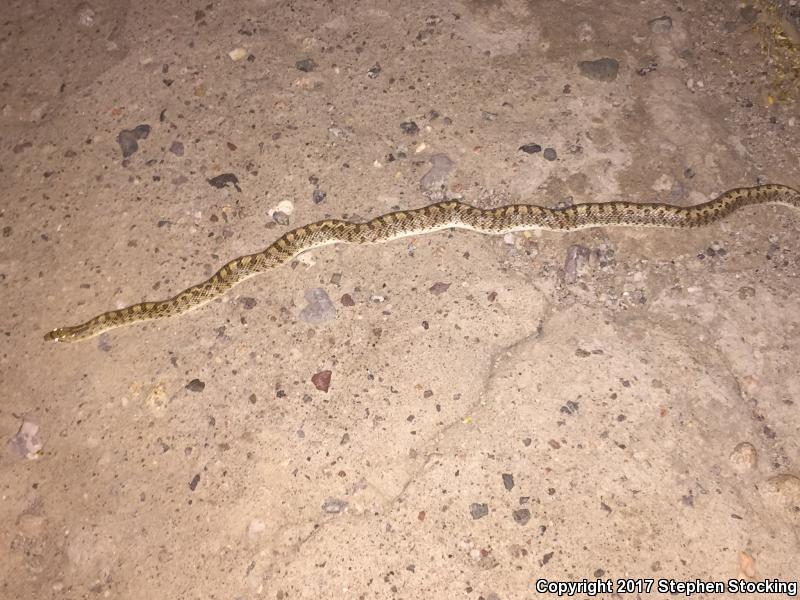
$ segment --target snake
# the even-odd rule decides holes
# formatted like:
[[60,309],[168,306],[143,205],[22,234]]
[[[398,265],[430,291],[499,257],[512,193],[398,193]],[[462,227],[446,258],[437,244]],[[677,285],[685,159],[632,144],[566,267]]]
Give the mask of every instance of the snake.
[[499,235],[528,230],[569,231],[594,227],[617,226],[671,228],[693,228],[712,224],[749,205],[778,204],[800,209],[800,192],[786,185],[767,184],[731,189],[706,202],[686,207],[662,203],[645,203],[626,201],[590,202],[555,208],[549,208],[532,204],[512,204],[484,210],[459,200],[448,200],[413,209],[388,212],[365,222],[325,219],[288,231],[260,252],[239,256],[224,265],[209,278],[180,292],[167,300],[136,303],[121,309],[104,312],[79,325],[60,327],[44,335],[45,341],[74,342],[87,339],[109,330],[129,324],[179,315],[196,308],[224,295],[237,284],[248,278],[275,268],[314,248],[337,243],[372,244],[389,241],[408,236],[418,236],[448,229],[463,229],[491,235]]

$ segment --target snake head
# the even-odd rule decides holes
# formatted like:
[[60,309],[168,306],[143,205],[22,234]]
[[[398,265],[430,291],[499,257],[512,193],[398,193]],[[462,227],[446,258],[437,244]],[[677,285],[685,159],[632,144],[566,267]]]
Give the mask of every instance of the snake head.
[[66,342],[70,341],[74,341],[77,337],[74,331],[70,330],[73,328],[68,328],[58,328],[51,331],[44,335],[44,340],[47,341]]

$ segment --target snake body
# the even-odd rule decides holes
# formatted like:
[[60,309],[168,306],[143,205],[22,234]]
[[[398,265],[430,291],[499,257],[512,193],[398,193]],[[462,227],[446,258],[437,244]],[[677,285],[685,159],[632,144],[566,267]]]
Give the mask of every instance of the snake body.
[[565,231],[601,226],[620,226],[678,228],[692,228],[713,223],[746,206],[765,204],[781,204],[800,209],[800,192],[787,186],[769,184],[753,187],[732,189],[707,202],[688,207],[656,203],[641,203],[621,201],[579,204],[563,208],[547,208],[529,204],[517,204],[488,209],[481,209],[459,201],[438,202],[421,208],[387,213],[361,224],[342,220],[322,220],[289,231],[258,253],[241,256],[227,263],[208,279],[186,289],[167,300],[137,303],[121,309],[104,312],[79,325],[58,328],[45,335],[45,340],[71,342],[87,339],[110,329],[137,322],[173,316],[187,312],[223,295],[244,279],[280,266],[303,252],[321,246],[338,243],[368,244],[384,242],[403,237],[430,233],[450,228],[471,230],[485,234],[501,234],[526,230],[542,230]]

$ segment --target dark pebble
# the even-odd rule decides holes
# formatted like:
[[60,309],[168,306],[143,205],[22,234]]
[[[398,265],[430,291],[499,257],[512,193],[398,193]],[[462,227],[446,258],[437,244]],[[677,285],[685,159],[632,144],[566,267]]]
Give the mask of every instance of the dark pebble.
[[355,303],[353,299],[350,294],[344,294],[341,298],[340,300],[342,305],[350,307],[355,306]]
[[451,284],[443,282],[436,282],[428,290],[435,295],[439,295],[447,291]]
[[522,442],[524,446],[528,447],[531,445],[532,441],[533,440],[529,437],[527,437],[523,439]]
[[555,149],[549,147],[544,149],[543,156],[546,160],[551,161],[555,161],[557,158],[557,154]]
[[146,139],[149,135],[151,131],[151,127],[146,124],[140,124],[135,127],[132,132],[136,138],[138,140],[142,139]]
[[281,211],[275,211],[272,216],[273,220],[280,225],[284,225],[285,226],[289,224],[289,216],[285,213]]
[[316,204],[323,202],[327,194],[323,191],[319,189],[314,189],[312,196],[312,201]]
[[513,510],[512,514],[514,521],[521,525],[524,525],[528,523],[531,517],[530,509],[525,508],[521,508],[523,509]]
[[319,372],[312,376],[311,380],[317,390],[327,393],[330,384],[332,372],[329,370],[325,370]]
[[245,310],[250,310],[257,305],[257,299],[252,297],[243,297],[238,300]]
[[381,68],[379,64],[377,64],[368,70],[367,75],[369,78],[373,79],[377,78],[381,71]]
[[198,379],[192,379],[185,387],[186,389],[193,392],[202,392],[205,387],[205,383]]
[[519,151],[520,150],[528,154],[532,154],[537,153],[542,151],[542,147],[538,144],[532,143],[528,143],[530,144],[525,144],[519,147]]
[[170,146],[169,151],[175,155],[180,157],[184,155],[184,144],[178,141],[173,141]]
[[487,515],[489,511],[488,504],[484,503],[472,503],[470,506],[470,513],[473,519],[477,520]]
[[512,474],[504,473],[502,475],[502,479],[505,489],[509,491],[513,489],[514,485],[514,479]]
[[658,65],[656,62],[652,61],[640,68],[636,71],[639,76],[645,76],[651,72],[655,71],[657,69]]
[[189,483],[189,487],[191,491],[195,490],[199,482],[201,477],[199,473],[195,474],[191,481]]
[[219,189],[232,185],[238,192],[242,191],[239,185],[239,181],[237,176],[231,173],[223,173],[208,180],[208,183],[212,186]]
[[417,124],[411,120],[407,122],[402,122],[400,125],[401,130],[405,133],[409,135],[414,135],[419,132],[419,128]]
[[296,68],[303,72],[310,72],[316,69],[317,65],[313,60],[309,58],[305,58],[300,60],[296,62]]
[[619,64],[617,60],[610,58],[602,58],[591,61],[582,61],[578,63],[579,68],[582,74],[588,78],[600,81],[612,81],[616,78],[619,68]]
[[129,130],[123,130],[118,134],[117,141],[122,151],[123,158],[128,158],[138,151],[138,145],[137,138],[133,132]]

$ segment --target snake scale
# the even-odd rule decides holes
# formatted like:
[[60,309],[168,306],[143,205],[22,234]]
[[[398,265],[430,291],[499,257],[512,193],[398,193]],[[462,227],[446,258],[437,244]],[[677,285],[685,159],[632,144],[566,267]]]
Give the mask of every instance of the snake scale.
[[282,265],[302,252],[325,245],[337,243],[369,244],[388,241],[407,236],[426,234],[450,228],[471,230],[486,234],[502,234],[525,230],[543,230],[566,231],[599,226],[619,226],[681,228],[692,228],[713,223],[746,206],[765,204],[781,204],[800,209],[800,192],[787,186],[769,184],[753,187],[732,189],[707,202],[688,207],[656,203],[641,203],[621,201],[577,204],[564,208],[548,208],[527,204],[517,204],[488,209],[481,209],[459,201],[438,202],[421,208],[387,213],[361,224],[342,220],[322,220],[289,231],[260,252],[239,257],[227,263],[208,279],[186,289],[167,300],[137,303],[122,309],[104,312],[79,325],[58,328],[45,335],[45,340],[72,342],[92,337],[110,329],[137,322],[168,317],[184,313],[223,295],[244,279]]

